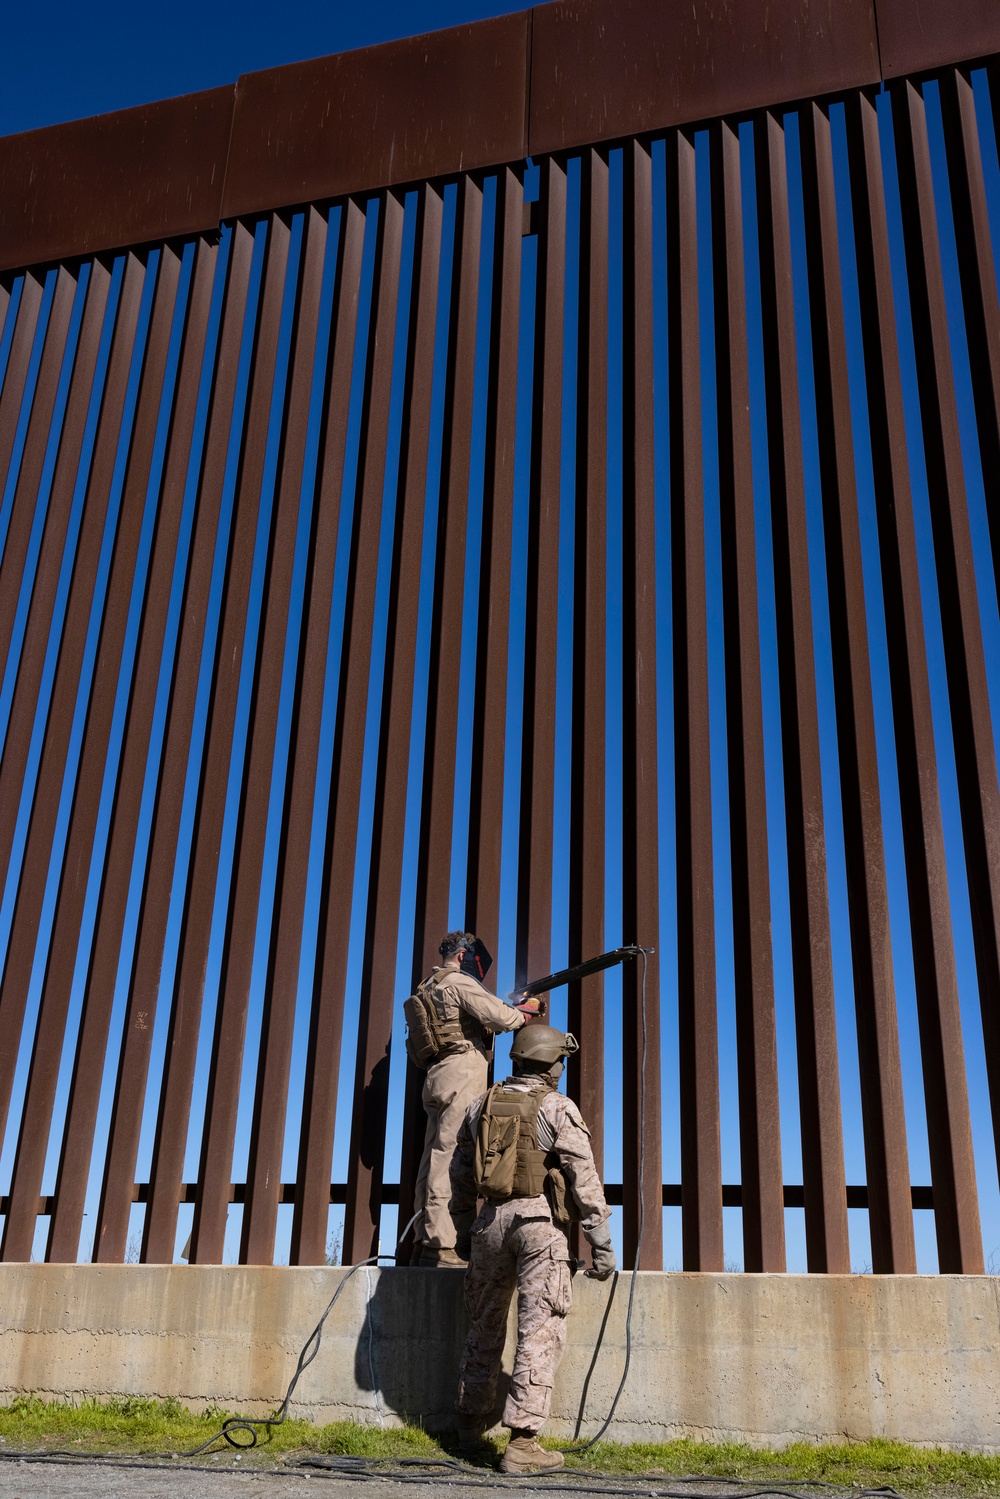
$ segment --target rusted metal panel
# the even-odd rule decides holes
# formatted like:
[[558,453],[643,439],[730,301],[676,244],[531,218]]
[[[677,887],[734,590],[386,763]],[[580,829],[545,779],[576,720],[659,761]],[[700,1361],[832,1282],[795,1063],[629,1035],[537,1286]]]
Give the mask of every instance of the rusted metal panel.
[[494,953],[498,945],[507,694],[508,640],[509,625],[522,238],[522,183],[518,173],[508,168],[497,177],[490,371],[487,398],[486,464],[484,485],[475,708],[473,734],[466,923]]
[[667,141],[667,290],[673,640],[679,1046],[684,1062],[680,1070],[683,1265],[686,1270],[720,1270],[723,1266],[719,1077],[716,987],[703,480],[700,390],[699,298],[695,146],[684,132],[673,132]]
[[783,128],[769,112],[755,120],[755,141],[765,383],[772,523],[792,955],[808,1264],[810,1270],[844,1274],[850,1270],[836,1021],[830,933],[825,841],[794,312],[788,193]]
[[289,627],[300,498],[326,240],[326,219],[313,208],[304,217],[298,264],[287,273],[297,275],[292,352],[280,418],[286,434],[270,532],[270,558],[258,645],[256,689],[243,793],[244,807],[235,853],[229,931],[213,1045],[199,1174],[199,1193],[192,1230],[192,1257],[199,1263],[221,1263],[223,1257],[253,966],[287,631]]
[[811,103],[800,112],[804,197],[820,471],[823,501],[844,836],[867,1175],[872,1262],[874,1273],[916,1273],[916,1265],[888,902],[848,376],[830,124],[820,107]]
[[235,116],[222,211],[223,217],[383,187],[519,160],[524,156],[529,12],[522,12],[423,36],[245,75],[237,83]]
[[[33,969],[75,706],[82,684],[83,647],[93,606],[103,608],[100,642],[89,693],[86,733],[76,774],[73,812],[62,862],[59,890],[12,1184],[10,1212],[5,1225],[3,1256],[9,1260],[29,1259],[35,1230],[36,1198],[40,1193],[74,970],[130,598],[180,272],[179,258],[166,248],[161,257],[124,489],[120,501],[120,514],[109,517],[117,532],[113,567],[100,595],[98,573],[82,572],[66,618],[67,634],[78,643],[64,650],[57,675],[39,776],[5,980],[27,991]],[[104,536],[97,531],[92,555],[96,561]],[[96,349],[100,327],[88,331]]]
[[78,1256],[123,928],[165,630],[208,319],[217,248],[200,239],[196,252],[173,418],[173,436],[164,474],[162,502],[134,680],[134,687],[118,782],[118,791],[104,866],[103,890],[86,986],[80,1033],[77,1043],[49,1235],[48,1260],[72,1263]]
[[1000,1140],[1000,794],[966,490],[928,139],[922,98],[912,81],[893,85],[893,113],[922,430],[958,784],[995,1135]]
[[694,7],[685,0],[557,0],[534,8],[528,153],[533,155],[758,108],[803,97],[873,84],[879,80],[878,46],[872,0],[787,0],[765,7],[752,0],[713,0]]
[[[42,353],[34,389],[26,435],[0,567],[0,658],[6,662],[37,503],[77,288],[76,277],[64,267],[60,267],[43,337]],[[8,842],[0,842],[0,855],[5,868],[9,851]]]
[[[645,1270],[662,1270],[661,1155],[661,1106],[658,753],[656,674],[656,574],[653,250],[652,165],[648,148],[633,140],[623,152],[623,582],[623,936],[655,951],[626,965],[623,972],[623,1246],[626,1265]],[[641,1223],[641,1259],[635,1261]]]
[[874,0],[883,78],[888,80],[954,63],[976,60],[1000,52],[1000,14],[993,0],[917,0]]
[[239,688],[261,496],[261,486],[290,239],[288,225],[275,214],[270,223],[254,348],[255,354],[248,407],[244,415],[241,471],[235,499],[235,514],[223,617],[215,662],[212,702],[200,775],[200,791],[187,884],[184,923],[173,988],[171,1015],[142,1247],[144,1262],[171,1263],[174,1253],[178,1204],[182,1179],[216,892]]
[[430,433],[443,204],[436,188],[427,185],[422,193],[413,268],[413,283],[403,415],[404,448],[401,454],[395,535],[382,697],[381,728],[369,875],[368,932],[361,983],[359,1040],[350,1157],[362,1162],[358,1180],[367,1197],[353,1236],[358,1246],[370,1233],[370,1254],[378,1251],[389,1090],[389,1063],[394,1014],[396,966],[392,959],[398,946],[416,645],[419,613],[428,450]]
[[848,101],[847,123],[861,314],[901,813],[939,1263],[942,1272],[977,1273],[983,1262],[940,804],[907,451],[877,113],[873,102],[862,94]]
[[[404,212],[400,199],[388,192],[380,201],[372,317],[369,330],[364,396],[367,413],[363,450],[359,458],[349,593],[350,603],[338,700],[338,736],[331,793],[319,1000],[329,1013],[330,1049],[310,1056],[310,1116],[303,1120],[303,1164],[300,1171],[301,1217],[296,1253],[298,1263],[324,1263],[332,1156],[365,735],[397,310]],[[362,1149],[350,1153],[342,1262],[351,1263],[376,1251],[367,1200],[371,1179]]]
[[[49,765],[61,765],[69,739],[76,683],[79,673],[113,467],[142,289],[143,269],[133,257],[129,267],[118,316],[121,338],[116,340],[105,398],[106,425],[102,423],[85,506],[83,531],[77,553],[73,588],[69,600],[57,681],[50,710],[51,732],[46,736]],[[28,980],[8,981],[12,953],[8,950],[0,995],[0,1020],[6,1035],[20,1035],[28,992]],[[21,789],[22,763],[16,782],[0,799],[0,862],[8,866]],[[0,1048],[0,1132],[6,1126],[17,1055],[17,1046]],[[24,931],[19,940],[29,951],[26,957],[14,954],[16,963],[30,965],[34,949],[33,934]],[[51,828],[56,811],[53,807],[42,807],[41,815]]]
[[227,275],[226,296],[199,492],[199,505],[187,584],[184,618],[173,675],[170,717],[159,771],[157,806],[146,860],[144,912],[132,961],[129,996],[94,1245],[95,1262],[121,1262],[125,1252],[155,1017],[160,997],[160,979],[208,603],[253,249],[252,234],[240,224],[234,228]]
[[[576,501],[574,583],[572,742],[570,776],[570,847],[568,961],[572,965],[604,948],[606,604],[609,169],[607,156],[597,149],[585,152],[581,165],[579,284],[576,413]],[[591,1130],[595,1161],[602,1170],[604,1147],[604,974],[598,973],[568,986],[568,1027],[580,1040],[580,1054],[569,1061],[568,1092],[578,1103]]]
[[[1000,312],[994,250],[991,235],[975,102],[970,77],[958,70],[947,70],[939,81],[956,243],[983,472],[986,476],[1000,473]],[[987,506],[995,577],[1000,576],[1000,506]],[[990,89],[996,99],[995,74]]]
[[[299,662],[298,709],[290,775],[289,811],[281,864],[280,898],[273,938],[273,964],[261,1035],[261,1059],[251,1137],[241,1256],[247,1263],[270,1263],[273,1256],[283,1148],[316,776],[322,720],[323,692],[340,512],[341,490],[365,230],[364,213],[355,202],[347,202],[341,211],[333,334],[329,348],[326,400],[326,437],[318,478],[308,609]],[[312,1031],[309,1049],[325,1048],[325,1038]]]
[[42,280],[30,274],[25,275],[10,347],[0,400],[0,483],[6,484],[15,437],[43,295]]
[[515,980],[521,983],[551,970],[553,818],[555,771],[555,723],[558,590],[553,584],[559,552],[563,410],[563,364],[566,239],[566,175],[564,165],[549,157],[541,165],[540,205],[543,217],[537,255],[529,532],[526,587],[527,597]]
[[735,126],[723,120],[713,127],[711,142],[712,211],[723,612],[725,643],[730,832],[744,1270],[777,1273],[786,1269],[765,772],[746,314],[746,299],[739,135]]
[[[5,805],[0,819],[0,846],[8,855],[32,733],[69,528],[85,429],[111,282],[109,272],[97,262],[90,269],[90,278],[64,420],[28,617],[25,626],[0,766],[0,799]],[[5,578],[2,583],[9,589],[8,608],[17,602],[19,587],[13,578]],[[76,538],[69,536],[71,548]]]
[[234,103],[234,86],[227,86],[0,139],[0,271],[205,230],[219,223]]

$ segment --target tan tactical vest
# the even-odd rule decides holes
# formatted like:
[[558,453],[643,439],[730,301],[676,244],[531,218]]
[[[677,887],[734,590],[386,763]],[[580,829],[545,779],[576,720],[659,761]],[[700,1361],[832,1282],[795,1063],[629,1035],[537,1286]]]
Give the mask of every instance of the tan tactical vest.
[[484,1027],[470,1014],[460,1007],[457,1016],[448,1019],[443,1016],[432,991],[439,978],[453,971],[438,967],[418,987],[416,993],[403,1003],[408,1029],[405,1048],[416,1065],[425,1068],[447,1056],[464,1049],[467,1042],[482,1041],[485,1035]]
[[547,1089],[505,1090],[502,1084],[496,1084],[486,1095],[479,1121],[475,1166],[476,1187],[483,1195],[498,1201],[516,1197],[535,1197],[543,1194],[550,1167],[556,1160],[538,1146],[537,1119]]

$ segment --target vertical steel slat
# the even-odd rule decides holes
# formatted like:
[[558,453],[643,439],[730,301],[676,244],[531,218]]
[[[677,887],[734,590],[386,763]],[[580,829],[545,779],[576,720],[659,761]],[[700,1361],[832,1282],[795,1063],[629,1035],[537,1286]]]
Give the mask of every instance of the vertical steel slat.
[[43,283],[32,272],[26,272],[2,388],[0,392],[0,495],[6,483],[43,295]]
[[93,262],[75,360],[35,578],[0,765],[0,801],[5,809],[0,815],[0,854],[6,867],[9,855],[52,623],[83,442],[110,287],[111,277],[100,261]]
[[134,677],[133,691],[103,874],[103,887],[86,984],[80,1033],[77,1045],[49,1235],[48,1256],[50,1261],[73,1262],[78,1253],[99,1103],[143,785],[172,580],[217,255],[216,248],[203,239],[198,243],[187,311],[169,449],[165,463],[161,506]]
[[507,677],[517,389],[523,205],[523,185],[519,173],[508,167],[497,177],[490,376],[488,395],[476,682],[470,808],[466,925],[480,936],[491,952],[496,952],[499,940],[499,911],[507,692]]
[[395,993],[395,963],[388,959],[398,946],[415,660],[420,596],[427,463],[430,429],[443,206],[439,192],[430,185],[421,192],[421,211],[413,271],[416,307],[411,313],[402,427],[405,437],[401,458],[386,650],[370,870],[366,940],[362,976],[345,1238],[355,1258],[378,1252],[391,1042]]
[[[436,964],[438,945],[448,923],[468,500],[471,452],[483,189],[470,176],[459,179],[453,262],[438,527],[438,552],[435,576],[424,750],[421,829],[418,857],[412,980],[414,985]],[[423,1074],[411,1064],[407,1068],[401,1172],[399,1228],[403,1228],[413,1214],[413,1200],[426,1120],[421,1101]]]
[[563,366],[566,236],[566,175],[564,165],[550,157],[541,162],[540,200],[544,215],[537,251],[529,535],[527,553],[525,662],[515,978],[520,984],[551,970],[551,954],[556,671],[558,588],[553,584],[558,574],[563,408]]
[[[581,160],[575,551],[568,957],[570,965],[601,952],[604,945],[605,869],[606,520],[609,206],[609,168],[606,154],[591,148]],[[603,1170],[604,1138],[604,986],[602,972],[568,986],[569,1029],[580,1039],[580,1052],[569,1067],[568,1086],[592,1132],[595,1162]]]
[[[0,563],[0,660],[6,664],[40,485],[77,287],[76,276],[62,265],[59,270],[47,326],[9,525]],[[6,865],[6,849],[0,848],[0,856]]]
[[259,906],[287,630],[292,590],[302,480],[326,243],[326,218],[312,207],[305,214],[289,376],[283,412],[284,447],[272,528],[271,555],[260,636],[256,693],[248,735],[250,739],[230,901],[230,923],[222,968],[192,1235],[191,1262],[221,1264],[224,1248]]
[[893,113],[920,409],[953,735],[995,1141],[1000,1149],[1000,793],[962,455],[924,105],[916,86],[893,87]]
[[[45,754],[49,765],[62,766],[70,736],[76,685],[79,675],[118,442],[145,273],[140,261],[131,256],[120,300],[102,415],[88,487],[56,678],[45,737]],[[11,757],[11,780],[6,783],[0,771],[0,860],[5,866],[10,856],[34,715],[30,709],[23,714],[23,742],[21,720],[11,726],[18,731],[18,743],[8,740]],[[5,972],[0,987],[0,1026],[5,1035],[19,1037],[27,998],[27,980],[8,980],[12,954],[8,947]],[[0,1135],[6,1124],[18,1051],[16,1045],[0,1049]],[[56,808],[40,804],[37,786],[33,804],[51,827]],[[34,947],[33,934],[22,925],[21,943],[29,946],[29,970]]]
[[[0,281],[0,337],[2,339],[11,298],[10,286]],[[0,391],[2,391],[2,381],[0,381]]]
[[[162,248],[111,569],[108,581],[68,834],[64,852],[31,1067],[3,1242],[3,1258],[18,1260],[30,1257],[68,1012],[121,660],[180,275],[180,259],[169,247]],[[4,981],[25,992],[30,982],[50,866],[57,814],[63,787],[70,730],[80,685],[80,659],[69,671],[57,673],[49,730],[44,748]],[[67,616],[67,627],[83,644],[94,593],[92,579],[85,594],[78,594]],[[74,653],[64,652],[67,664]]]
[[873,1270],[877,1273],[916,1273],[916,1265],[903,1092],[893,970],[855,468],[830,125],[824,110],[812,103],[800,112],[805,215],[821,486],[822,492],[845,850]]
[[847,1273],[850,1265],[822,793],[799,401],[788,198],[783,129],[772,113],[755,119],[755,135],[765,382],[770,479],[792,951],[808,1267],[812,1271]]
[[919,576],[913,518],[877,114],[874,102],[860,92],[847,101],[847,123],[860,303],[900,801],[939,1264],[942,1271],[974,1273],[983,1263],[946,867]]
[[482,187],[468,176],[460,180],[453,273],[448,375],[445,415],[442,498],[439,510],[439,561],[435,581],[435,610],[431,654],[420,860],[418,885],[414,975],[416,979],[433,966],[448,919],[457,723],[469,480],[470,476],[477,314],[482,218]]
[[712,207],[723,612],[725,651],[731,861],[744,1270],[751,1272],[783,1272],[786,1267],[764,750],[748,362],[739,128],[722,120],[711,128]]
[[[645,959],[626,964],[623,974],[623,1246],[626,1266],[646,1270],[662,1270],[662,1195],[658,828],[658,748],[656,678],[656,628],[655,423],[654,400],[652,168],[649,148],[635,140],[624,147],[623,466],[623,936],[656,950]],[[636,1262],[640,1216],[642,1220],[641,1258]]]
[[[317,489],[306,621],[302,636],[290,782],[288,819],[280,865],[280,895],[273,939],[273,959],[263,1021],[260,1065],[251,1137],[240,1260],[249,1263],[271,1263],[274,1251],[302,936],[332,598],[366,217],[355,201],[343,204],[333,330],[328,360],[326,399],[326,432]],[[328,1055],[327,1038],[314,1030],[310,1039],[310,1055]],[[298,1260],[293,1243],[292,1262]]]
[[275,214],[270,220],[248,407],[242,439],[242,464],[238,483],[221,637],[217,647],[212,700],[187,886],[181,945],[176,973],[142,1251],[145,1262],[170,1263],[173,1257],[212,924],[231,757],[258,520],[260,496],[290,237],[287,223]]
[[[983,471],[987,477],[1000,474],[1000,307],[973,87],[965,71],[950,68],[939,77],[939,83],[958,262]],[[995,578],[1000,579],[1000,506],[987,505]]]
[[[324,1051],[312,1051],[309,1058],[308,1117],[304,1116],[298,1185],[299,1213],[295,1249],[297,1263],[323,1264],[325,1256],[339,1067],[359,813],[389,417],[404,210],[394,193],[381,197],[374,288],[375,309],[369,332],[365,384],[365,416],[357,481],[344,655],[338,699],[338,720],[330,803],[320,961],[315,1003],[323,1013],[316,1024],[324,1033]],[[356,1239],[368,1242],[359,1224],[363,1209],[357,1188],[359,1161],[351,1157],[344,1242],[344,1263],[350,1262]]]
[[699,306],[695,147],[688,135],[676,131],[667,138],[667,285],[674,704],[679,1033],[683,1267],[688,1270],[723,1269],[722,1199],[709,730],[706,590],[701,433]]

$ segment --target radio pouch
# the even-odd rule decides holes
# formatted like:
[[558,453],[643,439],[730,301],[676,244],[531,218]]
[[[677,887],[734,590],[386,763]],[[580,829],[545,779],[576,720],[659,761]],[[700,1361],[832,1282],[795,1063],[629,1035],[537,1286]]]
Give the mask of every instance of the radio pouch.
[[441,1038],[439,1033],[437,1013],[432,999],[419,991],[404,1001],[403,1008],[407,1029],[404,1046],[410,1059],[418,1068],[427,1069],[436,1060],[442,1048]]

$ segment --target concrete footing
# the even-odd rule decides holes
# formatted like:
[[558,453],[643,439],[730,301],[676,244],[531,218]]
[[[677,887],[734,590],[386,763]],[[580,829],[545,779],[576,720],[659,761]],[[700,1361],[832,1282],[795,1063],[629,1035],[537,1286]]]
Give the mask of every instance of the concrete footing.
[[[767,1445],[885,1438],[975,1451],[1000,1452],[1000,1303],[994,1278],[680,1274],[640,1274],[635,1289],[630,1375],[608,1438],[624,1441],[661,1441],[681,1436]],[[30,1390],[48,1399],[119,1395],[172,1396],[195,1408],[210,1404],[262,1415],[281,1401],[300,1348],[347,1271],[326,1268],[49,1265],[0,1265],[0,1401]],[[435,1430],[450,1427],[457,1368],[466,1328],[461,1271],[361,1270],[353,1275],[325,1327],[321,1351],[298,1385],[293,1413],[318,1421],[351,1420],[392,1426],[409,1417]],[[629,1275],[604,1284],[578,1278],[548,1432],[567,1437],[593,1433],[607,1413],[623,1370]]]

